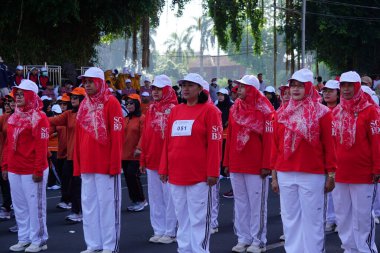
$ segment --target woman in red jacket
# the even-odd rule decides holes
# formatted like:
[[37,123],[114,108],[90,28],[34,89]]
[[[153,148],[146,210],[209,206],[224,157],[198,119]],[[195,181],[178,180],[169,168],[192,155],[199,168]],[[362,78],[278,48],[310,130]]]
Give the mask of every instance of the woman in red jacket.
[[[330,192],[334,187],[334,173],[336,166],[336,157],[331,130],[332,114],[330,110],[319,102],[320,96],[313,87],[313,73],[306,68],[295,72],[290,80],[290,88],[291,98],[287,106],[280,109],[274,124],[274,142],[272,146],[272,166],[277,172],[280,193],[281,213],[285,238],[285,251],[290,252],[299,252],[320,253],[324,251],[324,202],[325,192]],[[311,154],[314,159],[309,159]]]
[[268,181],[266,177],[270,174],[269,167],[273,129],[272,121],[273,117],[274,109],[269,101],[259,90],[260,84],[257,78],[252,75],[246,75],[240,80],[235,81],[238,85],[238,91],[239,97],[235,102],[230,111],[227,139],[226,143],[224,161],[223,165],[230,174],[232,187],[234,194],[234,226],[238,240],[238,244],[232,248],[232,252],[266,252],[266,246],[267,198],[268,196]]
[[169,184],[179,228],[177,232],[178,252],[209,252],[210,223],[212,204],[212,186],[216,184],[219,176],[221,155],[222,133],[221,113],[214,105],[207,103],[208,97],[203,90],[203,79],[199,74],[189,73],[184,79],[179,81],[186,104],[181,104],[173,108],[168,120],[168,129],[164,143],[159,172],[161,180],[165,182],[169,179]]
[[178,104],[176,95],[171,82],[170,78],[165,75],[159,75],[154,78],[152,86],[152,96],[154,101],[151,105],[146,114],[144,131],[142,137],[141,145],[140,168],[142,173],[147,172],[148,180],[148,191],[150,207],[150,216],[151,224],[153,228],[154,235],[148,240],[153,243],[170,243],[175,241],[177,220],[175,216],[173,202],[169,192],[168,185],[161,182],[158,172],[164,141],[167,129],[168,117],[173,107]]
[[342,243],[342,248],[347,252],[377,252],[375,241],[375,229],[374,220],[372,215],[373,203],[376,195],[377,185],[380,175],[380,119],[379,108],[368,95],[363,92],[361,88],[361,78],[356,72],[350,71],[341,75],[340,80],[341,99],[340,103],[334,110],[333,134],[336,138],[337,154],[336,188],[333,193],[338,233]]
[[83,225],[84,235],[87,249],[81,253],[90,253],[101,250],[104,253],[119,252],[120,225],[120,215],[121,195],[120,182],[123,129],[123,121],[121,107],[118,101],[110,92],[104,80],[104,74],[102,70],[95,67],[90,67],[81,78],[86,92],[86,96],[79,109],[77,116],[74,152],[74,176],[81,175],[82,183],[82,203]]
[[14,210],[18,227],[18,243],[10,247],[10,251],[38,252],[47,249],[46,242],[48,238],[46,223],[46,186],[48,174],[47,152],[49,135],[49,124],[46,115],[41,111],[42,107],[42,100],[37,96],[38,89],[37,85],[32,81],[24,79],[17,88],[14,88],[14,93],[16,100],[16,107],[15,112],[8,118],[7,141],[3,156],[3,177],[9,179]]

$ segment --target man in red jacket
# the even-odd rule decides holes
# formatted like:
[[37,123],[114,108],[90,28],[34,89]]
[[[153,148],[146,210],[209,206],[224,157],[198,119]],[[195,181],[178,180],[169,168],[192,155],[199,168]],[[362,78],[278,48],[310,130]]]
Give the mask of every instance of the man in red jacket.
[[74,149],[74,176],[81,175],[82,181],[82,203],[83,225],[84,235],[87,249],[81,253],[101,252],[106,253],[119,252],[121,196],[120,181],[122,150],[123,121],[121,107],[118,101],[110,92],[104,80],[104,74],[102,70],[95,67],[90,67],[83,76],[78,77],[81,79],[87,94],[80,107],[77,115],[76,132],[76,137]]
[[340,81],[341,100],[339,105],[333,111],[334,117],[332,133],[336,139],[337,149],[336,187],[333,193],[333,199],[335,207],[337,226],[339,235],[342,242],[342,248],[347,252],[377,252],[375,241],[375,230],[374,219],[372,215],[372,211],[377,189],[377,185],[380,175],[380,117],[379,108],[368,95],[363,92],[361,88],[361,80],[359,75],[354,70],[341,74]]

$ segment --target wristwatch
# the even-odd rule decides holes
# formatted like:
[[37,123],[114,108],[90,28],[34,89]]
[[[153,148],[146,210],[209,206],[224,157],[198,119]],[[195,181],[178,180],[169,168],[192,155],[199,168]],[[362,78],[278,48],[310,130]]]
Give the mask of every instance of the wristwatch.
[[335,179],[335,172],[329,172],[328,175],[329,178]]

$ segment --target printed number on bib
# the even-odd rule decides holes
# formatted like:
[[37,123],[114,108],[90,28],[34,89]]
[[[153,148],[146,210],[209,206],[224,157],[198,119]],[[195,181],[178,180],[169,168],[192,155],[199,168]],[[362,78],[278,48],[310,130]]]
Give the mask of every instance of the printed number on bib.
[[171,136],[191,136],[193,123],[194,123],[194,120],[176,120],[173,124],[172,128],[172,132]]

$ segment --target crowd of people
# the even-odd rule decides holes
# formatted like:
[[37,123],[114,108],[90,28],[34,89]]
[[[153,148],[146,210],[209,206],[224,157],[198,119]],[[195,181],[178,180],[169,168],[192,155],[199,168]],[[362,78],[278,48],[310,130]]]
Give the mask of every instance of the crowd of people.
[[[38,252],[47,249],[48,233],[46,223],[46,189],[61,189],[61,199],[56,208],[72,211],[66,218],[69,222],[82,222],[86,248],[82,253],[103,252],[118,252],[120,243],[121,177],[123,172],[132,204],[126,208],[130,211],[139,212],[149,204],[153,235],[146,240],[152,243],[178,243],[178,252],[209,252],[210,235],[218,232],[219,179],[221,174],[230,178],[232,190],[224,195],[234,198],[234,225],[237,242],[232,252],[266,252],[267,236],[267,201],[269,184],[279,194],[286,252],[324,253],[325,231],[338,231],[344,252],[377,252],[375,241],[375,223],[379,223],[380,199],[376,193],[380,172],[380,115],[379,100],[373,88],[374,82],[367,76],[360,77],[355,71],[348,71],[324,83],[319,78],[314,86],[314,74],[308,69],[297,70],[278,90],[264,83],[262,75],[246,75],[237,80],[229,80],[226,88],[219,87],[216,77],[209,84],[200,74],[190,73],[174,85],[169,77],[164,74],[142,79],[140,73],[105,71],[93,66],[79,77],[78,85],[67,81],[57,89],[49,81],[44,69],[32,70],[24,79],[22,66],[18,66],[14,78],[2,78],[9,83],[1,89],[4,113],[0,118],[1,168],[2,172],[1,187],[3,199],[0,218],[9,220],[14,212],[17,224],[10,229],[18,233],[18,242],[10,247],[10,251]],[[140,179],[141,173],[147,173],[149,196],[145,196]]]

